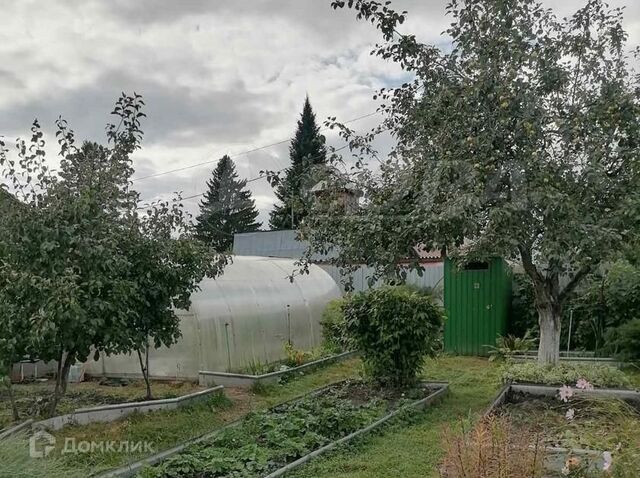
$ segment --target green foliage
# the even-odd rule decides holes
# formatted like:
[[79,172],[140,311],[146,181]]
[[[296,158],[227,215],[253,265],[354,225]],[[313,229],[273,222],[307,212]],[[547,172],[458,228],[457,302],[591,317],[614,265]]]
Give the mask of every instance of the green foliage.
[[[625,260],[621,260],[602,266],[602,271],[588,275],[581,286],[568,298],[562,314],[562,344],[566,344],[571,311],[573,311],[573,324],[571,334],[571,348],[593,351],[597,354],[614,352],[608,341],[609,336],[613,339],[612,330],[640,316],[640,269],[635,265]],[[533,285],[526,275],[514,275],[511,316],[510,321],[510,333],[517,335],[530,331],[537,330],[537,318],[535,310]]]
[[369,373],[378,382],[394,386],[405,386],[413,383],[427,356],[435,356],[442,348],[443,311],[433,301],[429,295],[398,287],[387,286],[379,289],[372,289],[355,295],[348,300],[343,307],[348,335],[353,338],[354,344],[362,353],[362,358]]
[[[134,291],[134,287],[123,272],[130,265],[122,252],[122,244],[127,232],[127,224],[136,208],[137,194],[129,189],[129,179],[132,173],[130,154],[139,148],[142,136],[141,125],[143,101],[138,95],[131,97],[124,94],[118,100],[113,112],[119,124],[107,124],[108,147],[86,142],[78,149],[72,132],[64,120],[58,119],[56,137],[60,147],[60,167],[57,175],[53,174],[45,158],[45,141],[38,121],[33,122],[30,144],[23,140],[17,140],[18,160],[7,156],[3,147],[0,158],[4,178],[21,206],[11,208],[3,223],[4,233],[0,239],[0,302],[8,324],[23,330],[28,341],[13,351],[47,360],[56,360],[58,364],[58,382],[52,403],[52,412],[61,392],[65,390],[68,368],[77,360],[85,361],[92,351],[108,346],[116,332],[126,325],[129,312],[125,298]],[[14,335],[16,331],[3,328],[0,332]]]
[[258,231],[262,224],[256,221],[258,213],[250,191],[246,189],[246,180],[239,180],[233,161],[226,155],[221,158],[207,183],[207,190],[200,204],[200,213],[197,217],[196,231],[199,239],[212,246],[215,251],[224,252],[231,250],[233,243],[234,234]]
[[531,337],[530,333],[528,332],[521,338],[512,335],[500,336],[496,339],[496,346],[489,347],[489,351],[490,361],[509,359],[515,355],[523,354],[535,347],[536,343],[536,339]]
[[305,101],[301,117],[297,124],[297,130],[289,148],[291,165],[285,172],[285,177],[280,181],[278,177],[274,177],[275,194],[279,202],[270,213],[270,226],[272,230],[289,229],[296,229],[303,219],[308,215],[311,205],[309,191],[322,176],[326,155],[325,138],[320,133],[313,110],[307,97]]
[[129,186],[133,172],[131,156],[141,145],[143,134],[141,127],[144,103],[140,95],[123,95],[117,101],[113,111],[116,121],[107,125],[107,146],[85,141],[78,149],[73,131],[62,118],[56,122],[61,159],[58,174],[53,173],[46,161],[44,136],[37,121],[33,123],[31,141],[17,140],[18,160],[8,156],[3,142],[0,146],[0,161],[3,177],[16,199],[3,218],[0,239],[0,301],[3,326],[0,330],[0,362],[5,366],[27,356],[58,363],[57,382],[52,401],[52,414],[66,386],[68,370],[75,361],[85,361],[101,352],[126,352],[147,349],[149,339],[155,346],[170,345],[178,338],[177,317],[171,307],[188,307],[189,296],[202,276],[218,274],[225,260],[192,239],[192,233],[179,203],[157,202],[148,206],[145,213],[138,213],[139,194]]
[[598,387],[619,387],[626,388],[630,386],[629,380],[623,372],[616,368],[605,365],[590,365],[567,363],[560,363],[554,366],[542,365],[532,362],[506,364],[502,370],[502,377],[504,382],[528,382],[549,385],[575,384],[581,378]]
[[535,294],[531,280],[526,274],[512,274],[512,285],[511,306],[508,324],[508,332],[513,335],[518,336],[523,336],[528,332],[538,331],[538,316],[534,302],[534,294]]
[[285,363],[288,367],[297,367],[311,360],[313,360],[314,356],[313,352],[309,352],[296,348],[293,343],[287,341],[284,345],[284,351],[286,356]]
[[[611,350],[607,343],[608,332],[640,316],[640,268],[625,260],[620,260],[606,266],[604,270],[590,276],[584,285],[571,299],[566,309],[573,309],[574,332],[571,341],[581,347],[599,352],[605,349]],[[564,324],[568,323],[568,313],[564,312]]]
[[317,397],[309,397],[277,407],[269,411],[253,413],[247,416],[240,425],[223,430],[213,438],[201,444],[191,447],[179,455],[154,468],[149,468],[140,473],[143,478],[172,478],[189,477],[205,473],[209,477],[238,476],[251,477],[264,476],[278,468],[316,449],[367,425],[382,413],[381,403],[375,399],[360,405],[340,396],[340,390],[333,389]]
[[610,330],[607,336],[607,347],[617,359],[634,362],[640,361],[640,319],[635,319],[625,323],[618,327]]
[[344,298],[335,299],[328,303],[322,315],[321,323],[324,347],[335,352],[353,350],[353,340],[348,334],[343,308],[348,300]]
[[[417,269],[415,246],[446,250],[451,257],[463,255],[469,260],[492,256],[518,260],[534,285],[540,322],[540,359],[552,363],[559,357],[560,315],[568,297],[590,271],[611,260],[638,237],[640,201],[638,149],[640,142],[640,90],[626,53],[626,38],[620,9],[610,9],[602,0],[591,0],[573,14],[561,19],[537,0],[452,0],[446,9],[452,24],[444,33],[447,46],[421,44],[414,34],[399,32],[407,15],[382,2],[372,0],[332,1],[333,8],[354,8],[358,18],[375,24],[386,41],[371,52],[400,66],[411,80],[398,87],[379,91],[385,121],[370,133],[360,137],[344,125],[330,122],[349,143],[355,165],[350,178],[364,194],[365,202],[351,215],[328,214],[319,207],[301,230],[310,243],[307,259],[317,252],[336,252],[335,264],[343,266],[364,261],[384,277],[404,260]],[[382,131],[398,140],[393,151],[373,175],[367,164],[377,157],[373,142]]]

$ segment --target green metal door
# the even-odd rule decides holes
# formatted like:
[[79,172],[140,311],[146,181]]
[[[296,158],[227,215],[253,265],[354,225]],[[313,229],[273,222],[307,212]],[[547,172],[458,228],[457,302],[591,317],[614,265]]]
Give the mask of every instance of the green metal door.
[[469,264],[464,267],[460,267],[450,259],[445,259],[444,282],[444,294],[447,319],[445,326],[445,351],[463,355],[487,355],[489,345],[494,345],[497,335],[505,335],[510,301],[510,272],[506,262],[498,257],[486,262]]

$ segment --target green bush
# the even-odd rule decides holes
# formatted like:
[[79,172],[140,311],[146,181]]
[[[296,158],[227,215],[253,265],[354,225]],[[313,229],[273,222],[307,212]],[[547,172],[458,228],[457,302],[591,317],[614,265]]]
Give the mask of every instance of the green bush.
[[407,386],[414,382],[426,356],[433,356],[442,349],[442,340],[443,314],[441,308],[437,306],[429,295],[402,287],[388,286],[360,293],[347,300],[343,307],[347,332],[353,338],[356,348],[362,352],[364,365],[368,373],[377,381],[384,385],[399,386]]
[[346,299],[340,298],[329,302],[324,311],[322,316],[321,323],[324,345],[326,349],[337,352],[351,350],[354,346],[353,341],[349,336],[347,332],[343,309]]
[[489,351],[490,361],[509,359],[515,355],[524,354],[531,349],[535,348],[537,340],[531,337],[530,331],[527,331],[522,338],[511,335],[499,336],[496,340],[496,346],[489,346]]
[[623,372],[613,367],[606,365],[563,363],[553,366],[540,365],[536,362],[526,362],[522,363],[515,363],[505,366],[502,372],[503,382],[528,382],[549,385],[575,384],[579,378],[585,379],[597,387],[630,387],[630,381]]
[[640,319],[634,319],[618,327],[611,330],[607,335],[608,350],[618,359],[633,362],[640,361]]

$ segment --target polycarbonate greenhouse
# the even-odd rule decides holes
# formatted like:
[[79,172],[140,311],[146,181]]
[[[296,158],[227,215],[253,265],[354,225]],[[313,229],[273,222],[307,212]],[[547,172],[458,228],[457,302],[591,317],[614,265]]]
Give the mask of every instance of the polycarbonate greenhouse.
[[[290,340],[296,348],[307,350],[319,345],[321,338],[320,321],[323,310],[329,301],[341,295],[336,282],[318,266],[311,266],[308,275],[298,275],[292,283],[287,277],[295,270],[294,260],[261,257],[235,256],[232,263],[226,267],[223,275],[216,279],[206,279],[200,284],[201,290],[193,294],[190,311],[180,310],[182,338],[172,347],[152,350],[150,354],[150,372],[152,377],[166,379],[197,379],[199,370],[218,371],[232,371],[240,369],[251,362],[270,362],[283,358],[284,343]],[[141,377],[137,354],[105,357],[87,363],[85,369],[87,374],[117,377]]]

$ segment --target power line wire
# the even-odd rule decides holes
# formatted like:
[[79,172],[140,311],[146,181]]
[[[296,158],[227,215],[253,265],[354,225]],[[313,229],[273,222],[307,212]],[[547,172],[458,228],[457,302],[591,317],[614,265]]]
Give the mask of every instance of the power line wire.
[[[265,178],[269,175],[266,174],[261,174],[261,175],[245,180],[246,184]],[[189,200],[203,196],[206,192],[180,198],[181,201]],[[138,202],[146,202],[148,206],[142,206],[137,208],[138,210],[147,209],[151,200],[142,200]],[[342,150],[346,149],[349,145],[345,145],[341,147],[333,150],[332,153],[335,153]],[[285,171],[287,167],[276,170],[272,172],[279,173]],[[311,160],[316,159],[322,157],[319,155],[314,157],[306,158],[304,159]]]
[[[205,165],[213,163],[219,160],[219,158],[209,160],[183,167],[165,171],[132,179],[131,182],[135,182],[152,178],[196,168]],[[291,138],[280,141],[255,148],[230,156],[231,160],[237,157],[266,149],[272,147],[290,142]],[[346,121],[342,124],[346,124],[358,121],[378,114],[378,110]],[[324,131],[329,128],[324,128],[319,131]]]

